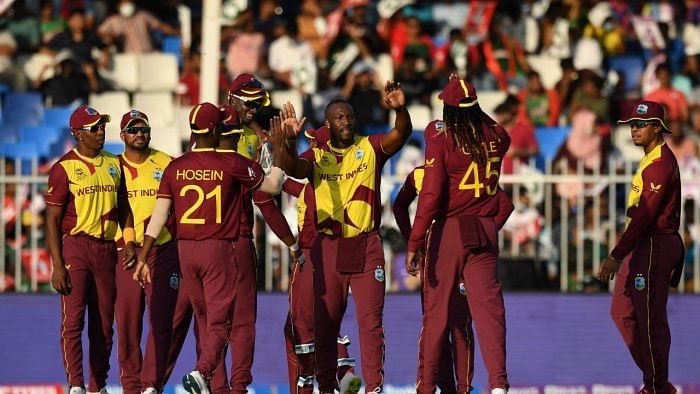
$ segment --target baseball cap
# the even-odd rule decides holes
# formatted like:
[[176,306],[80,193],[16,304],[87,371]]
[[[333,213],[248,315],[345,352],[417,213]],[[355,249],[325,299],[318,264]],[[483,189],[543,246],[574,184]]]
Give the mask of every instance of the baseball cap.
[[252,101],[262,99],[263,106],[270,106],[270,98],[269,94],[262,83],[253,75],[248,73],[244,73],[238,75],[232,82],[229,94],[239,98],[244,101]]
[[130,126],[133,123],[138,120],[142,121],[148,125],[149,125],[149,121],[147,115],[141,111],[135,110],[131,110],[123,115],[121,119],[120,125],[120,129],[123,130]]
[[197,104],[190,112],[189,117],[190,126],[192,133],[199,134],[207,133],[208,132],[222,122],[223,118],[223,113],[218,107],[213,104],[208,102]]
[[232,134],[237,133],[242,133],[243,131],[240,124],[239,114],[234,108],[228,105],[220,105],[219,109],[222,113],[222,122],[224,129],[221,134],[223,136]]
[[454,107],[470,107],[477,104],[477,97],[475,88],[470,82],[459,78],[451,81],[446,85],[438,96],[439,99],[443,101],[446,105]]
[[111,115],[101,115],[98,111],[91,107],[83,105],[79,107],[72,113],[70,118],[69,123],[70,128],[81,129],[85,127],[89,127],[94,126],[101,123],[106,123],[111,121]]
[[665,123],[665,111],[662,104],[652,101],[641,100],[636,103],[627,119],[618,121],[618,123],[628,123],[635,120],[652,120],[660,122],[662,128],[662,132],[671,133],[671,131]]

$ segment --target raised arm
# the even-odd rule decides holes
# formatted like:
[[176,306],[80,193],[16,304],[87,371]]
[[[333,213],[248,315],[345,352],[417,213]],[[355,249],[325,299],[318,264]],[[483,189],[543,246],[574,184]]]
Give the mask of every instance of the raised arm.
[[414,170],[408,175],[393,204],[392,209],[395,219],[400,231],[407,242],[411,232],[411,225],[409,211],[409,206],[417,196],[417,192],[414,180]]
[[410,116],[406,108],[406,101],[404,93],[399,83],[392,81],[387,81],[385,87],[384,103],[386,107],[393,109],[396,113],[394,128],[386,133],[382,141],[382,147],[387,154],[392,155],[401,149],[410,136],[413,128]]
[[297,121],[294,108],[290,102],[282,106],[281,117],[277,116],[273,117],[270,123],[270,138],[274,148],[274,153],[275,165],[280,167],[285,173],[295,178],[301,179],[306,178],[310,175],[312,168],[312,164],[307,160],[299,159],[296,149],[296,139],[303,128],[306,118]]

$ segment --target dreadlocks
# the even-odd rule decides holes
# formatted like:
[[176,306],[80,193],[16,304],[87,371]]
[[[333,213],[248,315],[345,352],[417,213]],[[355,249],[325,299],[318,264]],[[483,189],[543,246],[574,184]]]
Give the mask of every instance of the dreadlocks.
[[484,134],[485,129],[492,130],[492,125],[486,122],[478,103],[470,107],[464,108],[456,107],[445,105],[443,109],[443,119],[447,128],[455,143],[465,153],[470,154],[479,165],[485,165],[487,158],[486,152],[484,150],[486,140]]

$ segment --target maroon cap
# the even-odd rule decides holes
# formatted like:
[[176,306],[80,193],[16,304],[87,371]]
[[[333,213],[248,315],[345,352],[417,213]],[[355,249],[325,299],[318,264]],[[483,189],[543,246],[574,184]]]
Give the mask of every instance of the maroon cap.
[[135,110],[131,110],[123,115],[120,124],[120,129],[123,130],[130,126],[134,122],[138,120],[143,121],[147,125],[149,125],[149,121],[147,115],[141,111]]
[[310,128],[306,129],[304,133],[307,138],[316,140],[317,145],[326,144],[330,139],[330,131],[326,126],[322,126],[321,128],[315,129]]
[[207,102],[196,105],[190,112],[189,117],[190,126],[192,133],[199,134],[207,133],[208,132],[222,122],[223,118],[223,114],[216,105]]
[[252,101],[262,99],[264,107],[270,105],[269,91],[268,93],[264,86],[254,75],[248,73],[244,73],[238,75],[232,82],[229,94],[244,101]]
[[239,115],[235,108],[228,105],[220,105],[219,109],[222,113],[222,123],[225,127],[225,128],[221,135],[228,135],[236,133],[243,133],[240,123]]
[[477,97],[475,88],[470,82],[459,78],[460,79],[455,79],[449,82],[438,96],[439,99],[443,101],[446,105],[454,107],[471,107],[477,103]]
[[70,128],[79,129],[86,127],[91,127],[98,124],[102,123],[106,123],[111,121],[111,115],[101,115],[98,111],[91,107],[87,106],[80,106],[73,112],[70,118],[69,123]]
[[636,102],[627,120],[619,120],[618,123],[627,123],[636,120],[652,120],[660,122],[662,128],[662,132],[671,133],[671,131],[665,123],[665,111],[662,104],[652,101],[647,101],[643,100]]

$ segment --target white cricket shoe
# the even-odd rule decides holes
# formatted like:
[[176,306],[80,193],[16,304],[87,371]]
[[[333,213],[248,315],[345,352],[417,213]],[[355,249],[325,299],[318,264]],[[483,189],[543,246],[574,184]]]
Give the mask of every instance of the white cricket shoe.
[[199,371],[195,370],[182,377],[183,388],[191,394],[211,394],[207,383]]
[[340,382],[340,394],[358,394],[362,385],[362,380],[352,372],[347,372],[343,377]]
[[491,394],[507,394],[507,389],[501,388],[495,388],[491,390]]
[[140,393],[143,394],[158,394],[158,391],[153,387],[149,387]]
[[69,394],[86,394],[86,390],[83,388],[78,386],[74,386],[70,388]]

